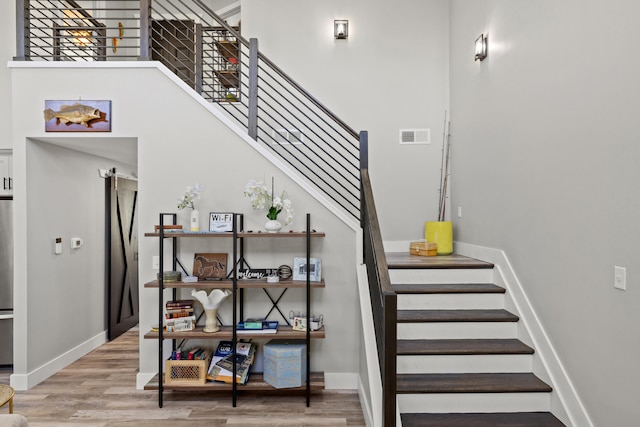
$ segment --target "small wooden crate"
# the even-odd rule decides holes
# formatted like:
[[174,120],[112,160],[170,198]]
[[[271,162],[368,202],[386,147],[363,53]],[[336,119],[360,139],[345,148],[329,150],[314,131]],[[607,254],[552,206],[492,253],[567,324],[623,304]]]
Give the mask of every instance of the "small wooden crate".
[[206,378],[209,360],[166,360],[165,379],[165,384],[178,385],[204,385],[206,382]]
[[437,243],[429,243],[424,240],[419,241],[410,242],[410,255],[427,256],[437,256]]

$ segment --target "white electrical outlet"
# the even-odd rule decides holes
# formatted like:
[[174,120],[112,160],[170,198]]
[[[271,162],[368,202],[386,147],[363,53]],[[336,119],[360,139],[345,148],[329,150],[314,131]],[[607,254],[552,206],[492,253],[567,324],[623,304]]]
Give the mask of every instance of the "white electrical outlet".
[[614,269],[614,287],[618,289],[625,290],[626,290],[626,268],[624,267],[615,266]]
[[152,259],[152,269],[158,270],[159,268],[159,256],[153,256]]

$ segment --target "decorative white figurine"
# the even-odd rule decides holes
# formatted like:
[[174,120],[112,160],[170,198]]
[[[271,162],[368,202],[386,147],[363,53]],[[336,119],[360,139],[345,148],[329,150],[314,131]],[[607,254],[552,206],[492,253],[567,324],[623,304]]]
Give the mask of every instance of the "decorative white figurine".
[[218,332],[220,328],[217,322],[217,310],[225,298],[231,295],[231,291],[227,289],[227,290],[214,289],[207,295],[206,291],[202,290],[198,291],[194,289],[191,293],[192,297],[196,298],[202,305],[205,311],[205,326],[203,331],[209,333]]

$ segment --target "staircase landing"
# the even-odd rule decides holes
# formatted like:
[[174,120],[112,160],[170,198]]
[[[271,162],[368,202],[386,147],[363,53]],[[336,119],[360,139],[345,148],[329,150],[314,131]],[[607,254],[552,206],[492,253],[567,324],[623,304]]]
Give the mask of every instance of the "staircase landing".
[[441,256],[435,256],[429,257],[412,255],[408,252],[387,252],[386,255],[387,262],[390,269],[483,269],[490,269],[494,267],[494,264],[456,254]]

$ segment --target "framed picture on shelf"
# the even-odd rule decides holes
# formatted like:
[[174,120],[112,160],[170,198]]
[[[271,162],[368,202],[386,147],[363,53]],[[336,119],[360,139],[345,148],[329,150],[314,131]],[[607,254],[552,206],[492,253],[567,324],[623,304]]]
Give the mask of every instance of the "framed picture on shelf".
[[[307,277],[307,257],[295,257],[293,267],[293,280],[299,280],[304,281]],[[309,268],[310,276],[310,281],[319,282],[321,279],[321,258],[310,258],[310,264]]]
[[233,231],[233,212],[211,212],[209,218],[209,231],[214,232],[229,232]]
[[194,257],[193,276],[198,277],[198,280],[222,280],[226,278],[227,270],[227,253],[196,253]]

